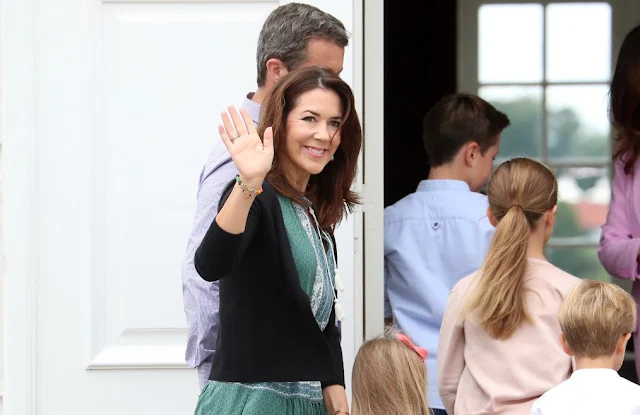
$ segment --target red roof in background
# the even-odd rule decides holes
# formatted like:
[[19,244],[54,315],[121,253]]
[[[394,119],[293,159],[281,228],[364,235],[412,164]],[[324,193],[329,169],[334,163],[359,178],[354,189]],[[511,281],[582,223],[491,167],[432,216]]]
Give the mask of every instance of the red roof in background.
[[583,229],[591,229],[598,228],[605,223],[607,214],[608,214],[609,204],[595,204],[586,202],[588,203],[573,204],[571,205],[577,217],[578,222]]

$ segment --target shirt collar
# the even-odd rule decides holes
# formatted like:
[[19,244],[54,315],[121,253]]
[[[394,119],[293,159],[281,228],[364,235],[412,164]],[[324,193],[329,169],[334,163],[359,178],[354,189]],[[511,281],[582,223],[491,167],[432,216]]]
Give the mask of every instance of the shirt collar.
[[450,191],[470,191],[469,185],[465,182],[458,180],[422,180],[418,186],[417,191],[443,191],[441,190]]
[[595,377],[619,378],[619,374],[612,369],[604,368],[589,368],[587,369],[580,369],[576,370],[572,373],[571,378],[573,380],[587,379]]
[[260,115],[261,109],[261,105],[250,99],[253,97],[254,93],[247,94],[242,103],[241,108],[245,109],[248,112],[256,126],[259,124]]

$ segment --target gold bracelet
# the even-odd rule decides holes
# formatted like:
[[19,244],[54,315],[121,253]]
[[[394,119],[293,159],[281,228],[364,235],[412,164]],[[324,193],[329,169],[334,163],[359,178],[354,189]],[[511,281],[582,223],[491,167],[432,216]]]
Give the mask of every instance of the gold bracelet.
[[236,182],[243,192],[247,198],[251,198],[252,196],[256,196],[260,195],[263,191],[263,189],[261,185],[260,188],[256,189],[251,188],[246,185],[237,174],[235,178]]

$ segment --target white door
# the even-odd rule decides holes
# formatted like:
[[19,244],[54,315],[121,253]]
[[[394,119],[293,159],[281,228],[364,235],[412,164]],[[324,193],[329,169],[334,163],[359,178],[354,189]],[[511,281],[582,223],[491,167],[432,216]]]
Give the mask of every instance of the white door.
[[[185,327],[180,278],[181,263],[192,221],[199,171],[217,137],[218,114],[228,104],[239,104],[245,93],[255,90],[255,49],[259,30],[268,13],[284,1],[159,0],[1,0],[2,128],[5,161],[6,321],[5,413],[10,415],[151,414],[192,414],[198,395],[196,372],[184,366]],[[355,259],[356,225],[353,218],[340,229],[341,271],[351,277],[345,304],[353,317],[343,329],[347,376],[362,326],[358,330],[353,298],[361,298],[354,270],[363,268]],[[344,80],[361,82],[361,60],[362,36],[362,1],[315,0],[310,2],[340,18],[354,35],[346,56]],[[354,85],[358,101],[363,97],[360,86]]]

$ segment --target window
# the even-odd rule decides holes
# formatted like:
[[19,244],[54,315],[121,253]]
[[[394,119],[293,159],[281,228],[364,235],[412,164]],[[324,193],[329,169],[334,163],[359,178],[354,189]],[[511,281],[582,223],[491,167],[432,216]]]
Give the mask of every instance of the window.
[[578,2],[532,1],[526,2],[465,0],[458,2],[460,15],[459,90],[473,92],[486,99],[509,116],[512,124],[503,134],[498,162],[517,156],[526,156],[540,160],[555,171],[559,181],[559,205],[554,236],[548,245],[548,258],[552,263],[577,276],[596,279],[609,279],[599,262],[596,249],[601,227],[605,220],[610,199],[611,146],[607,109],[608,90],[615,46],[634,22],[624,22],[626,12],[633,7],[633,0],[617,1],[586,1]]

